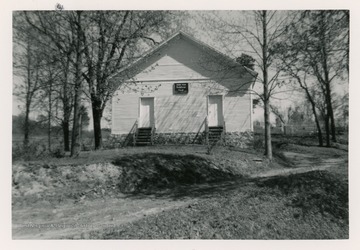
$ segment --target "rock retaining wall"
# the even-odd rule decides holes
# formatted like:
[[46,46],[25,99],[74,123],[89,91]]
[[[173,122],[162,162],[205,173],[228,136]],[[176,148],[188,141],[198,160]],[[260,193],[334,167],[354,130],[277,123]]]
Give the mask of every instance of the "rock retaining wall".
[[[206,144],[206,137],[204,132],[200,133],[156,133],[154,137],[154,145],[172,145],[176,144],[180,145],[195,144]],[[253,146],[253,132],[227,132],[222,140],[218,141],[218,145],[219,144],[226,146],[242,148],[248,148]],[[104,148],[117,148],[129,146],[133,146],[133,134],[121,134],[119,135],[111,135],[104,143]]]

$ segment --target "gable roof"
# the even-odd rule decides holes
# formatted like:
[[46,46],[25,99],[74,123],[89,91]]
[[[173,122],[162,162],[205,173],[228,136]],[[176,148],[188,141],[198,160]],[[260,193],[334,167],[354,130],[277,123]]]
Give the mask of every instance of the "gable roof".
[[227,63],[230,65],[239,66],[241,66],[255,78],[257,77],[258,73],[252,70],[247,67],[240,64],[234,60],[230,57],[201,41],[196,39],[192,36],[183,32],[184,31],[180,31],[170,36],[169,38],[162,42],[157,46],[151,49],[147,52],[142,55],[139,59],[135,60],[124,68],[120,69],[120,71],[114,74],[111,78],[126,71],[130,70],[146,61],[146,59],[150,57],[162,49],[168,44],[172,41],[181,38],[191,42],[192,43],[197,46],[209,51],[210,52],[215,54],[220,57]]

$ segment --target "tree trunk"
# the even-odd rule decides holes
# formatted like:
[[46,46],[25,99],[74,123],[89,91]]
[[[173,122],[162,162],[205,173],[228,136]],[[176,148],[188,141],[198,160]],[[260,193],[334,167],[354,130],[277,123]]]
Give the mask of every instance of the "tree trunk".
[[27,43],[27,52],[26,56],[27,62],[27,88],[25,100],[26,101],[25,106],[25,113],[24,128],[23,126],[24,132],[24,140],[23,142],[24,146],[28,146],[29,142],[29,117],[31,101],[32,100],[31,95],[31,68],[32,64],[30,52],[31,51],[30,40],[28,40]]
[[315,120],[317,128],[318,136],[319,146],[321,146],[322,148],[323,144],[323,141],[321,127],[317,116],[316,111],[313,111],[314,113]]
[[24,122],[23,131],[24,129],[24,140],[23,142],[24,146],[28,146],[29,142],[29,118],[30,108],[28,104],[26,103],[25,117]]
[[75,157],[79,155],[81,149],[80,140],[80,118],[81,114],[80,110],[81,104],[82,84],[81,73],[81,43],[80,39],[81,33],[80,19],[81,11],[76,11],[76,25],[77,37],[78,37],[75,51],[76,55],[75,64],[75,87],[74,106],[74,110],[73,127],[72,131],[71,152],[71,157]]
[[83,119],[82,120],[83,116],[82,111],[81,109],[80,119],[79,124],[80,124],[79,129],[79,136],[80,140],[79,138],[80,150],[84,149],[83,148],[82,137],[82,133]]
[[101,123],[102,113],[101,106],[101,102],[96,100],[92,101],[92,110],[93,118],[94,136],[95,146],[95,150],[101,149],[103,145],[102,144],[102,138]]
[[70,126],[69,121],[63,121],[62,124],[63,133],[64,141],[64,151],[68,152],[69,150],[70,152],[70,142],[69,138],[70,134],[70,128],[69,130]]
[[332,106],[331,94],[331,90],[329,87],[329,99],[328,97],[330,105],[329,106],[329,111],[330,119],[331,131],[332,141],[335,142],[336,142],[336,130],[335,123],[334,114]]
[[52,108],[52,81],[49,86],[49,98],[48,103],[49,101],[48,106],[49,110],[48,111],[48,151],[51,152],[51,124]]
[[[76,81],[74,103],[74,110],[73,127],[72,131],[71,150],[71,156],[73,157],[79,155],[81,149],[80,140],[80,117],[81,115],[79,111],[81,102],[81,96],[82,90],[81,81],[79,73],[76,73],[75,76]],[[76,69],[77,72],[80,69]]]
[[320,146],[322,147],[323,145],[323,141],[321,128],[320,124],[316,110],[316,107],[314,101],[310,98],[308,96],[308,99],[310,102],[312,106],[312,109],[315,120],[316,125],[317,129],[319,145]]
[[303,88],[305,90],[308,101],[311,103],[313,115],[314,115],[316,125],[318,134],[319,146],[323,146],[323,141],[321,128],[320,124],[316,110],[316,105],[307,87],[302,85],[300,81],[300,79],[297,80],[299,81],[301,88]]
[[269,100],[265,100],[267,101],[264,101],[264,111],[265,129],[265,153],[266,157],[270,160],[272,160],[272,153],[271,134],[271,130],[270,115]]
[[[80,117],[81,115],[79,111],[81,102],[81,92],[82,94],[81,80],[79,74],[80,73],[76,73],[75,80],[76,81],[74,103],[74,110],[73,127],[72,131],[71,150],[71,156],[74,157],[79,155],[81,149],[80,140]],[[75,70],[78,71],[78,69]]]
[[64,76],[63,89],[63,96],[61,100],[62,100],[63,106],[63,118],[62,125],[64,141],[64,151],[69,152],[70,150],[70,142],[69,138],[70,134],[70,119],[71,115],[72,107],[70,103],[70,95],[72,95],[71,91],[69,91],[68,80],[68,75],[70,64],[69,60],[68,58],[65,64]]
[[[336,142],[335,120],[332,105],[331,94],[331,90],[329,74],[328,61],[328,54],[329,54],[326,47],[326,32],[324,27],[326,27],[326,19],[325,14],[323,11],[321,14],[321,26],[323,27],[321,30],[321,36],[320,40],[322,56],[322,66],[324,74],[325,95],[326,105],[326,112],[327,126],[329,126],[330,124],[331,129],[331,133],[332,141]],[[330,135],[330,130],[329,133]],[[329,147],[328,143],[327,144]]]
[[262,11],[262,16],[263,38],[262,53],[263,75],[264,107],[265,136],[265,154],[267,158],[271,161],[272,159],[272,152],[271,135],[270,112],[270,102],[268,76],[268,60],[267,56],[268,52],[267,41],[267,11]]
[[329,117],[328,113],[325,113],[325,122],[326,138],[326,146],[329,147],[330,147],[330,130],[329,121]]
[[310,102],[312,106],[312,109],[315,120],[316,125],[317,129],[319,145],[320,146],[322,147],[323,145],[323,141],[321,128],[320,124],[316,110],[316,107],[314,102],[311,98],[311,97],[309,98],[308,96],[308,99]]

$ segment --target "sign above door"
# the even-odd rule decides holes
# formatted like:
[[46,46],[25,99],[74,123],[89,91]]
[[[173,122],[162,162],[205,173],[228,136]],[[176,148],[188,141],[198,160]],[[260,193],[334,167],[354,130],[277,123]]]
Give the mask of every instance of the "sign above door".
[[174,94],[187,94],[189,89],[188,88],[188,83],[174,83]]

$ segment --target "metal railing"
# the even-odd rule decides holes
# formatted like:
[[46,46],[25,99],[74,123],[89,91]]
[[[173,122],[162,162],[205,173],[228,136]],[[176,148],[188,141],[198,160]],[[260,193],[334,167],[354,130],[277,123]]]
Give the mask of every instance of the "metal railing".
[[206,141],[206,145],[209,145],[209,129],[208,122],[209,124],[208,120],[208,116],[206,116],[205,119],[205,131]]
[[224,146],[225,146],[226,142],[226,126],[225,119],[223,119],[223,128],[221,136],[221,140]]
[[133,146],[136,146],[136,141],[138,130],[138,128],[139,118],[137,118],[134,124],[133,129],[134,127],[133,138]]
[[207,117],[205,117],[205,118],[202,122],[199,128],[199,129],[196,134],[191,144],[195,144],[195,143],[197,140],[200,134],[202,134],[202,129],[204,125],[205,127],[205,132],[206,130],[206,123]]
[[152,146],[154,143],[154,137],[156,129],[155,124],[155,119],[151,125],[151,137],[150,140],[151,138],[150,142]]

